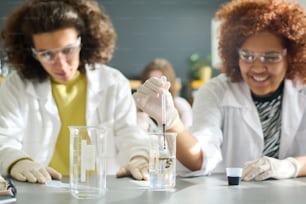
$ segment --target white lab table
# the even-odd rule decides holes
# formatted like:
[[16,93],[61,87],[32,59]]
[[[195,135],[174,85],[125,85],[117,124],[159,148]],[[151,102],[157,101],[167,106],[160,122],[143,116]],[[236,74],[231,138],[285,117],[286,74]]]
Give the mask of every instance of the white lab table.
[[[17,196],[17,203],[28,204],[83,204],[99,204],[109,203],[116,204],[147,204],[159,204],[163,203],[168,204],[185,204],[189,203],[202,204],[276,204],[286,204],[290,203],[299,204],[306,204],[306,177],[293,179],[281,180],[271,180],[256,182],[243,182],[238,186],[228,186],[226,178],[224,174],[218,174],[216,175],[188,178],[177,178],[176,188],[172,191],[153,191],[149,189],[147,181],[136,181],[130,178],[122,178],[118,179],[113,176],[107,176],[107,191],[105,196],[99,199],[91,200],[78,200],[71,195],[68,188],[60,188],[48,187],[42,184],[35,184],[19,182],[15,182],[18,191]],[[63,182],[68,181],[68,178],[64,178]]]

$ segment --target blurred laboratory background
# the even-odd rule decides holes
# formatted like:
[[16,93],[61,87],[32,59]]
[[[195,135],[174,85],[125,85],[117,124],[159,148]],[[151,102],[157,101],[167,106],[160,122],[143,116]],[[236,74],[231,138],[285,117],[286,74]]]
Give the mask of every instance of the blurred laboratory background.
[[[96,0],[102,5],[106,12],[110,17],[118,35],[117,46],[112,61],[108,64],[118,69],[129,79],[134,90],[139,84],[139,75],[146,64],[153,59],[158,57],[165,58],[171,62],[175,70],[177,76],[177,80],[181,88],[181,95],[192,102],[193,91],[206,82],[211,77],[213,77],[220,73],[217,51],[217,32],[218,23],[213,20],[214,15],[220,6],[229,1],[223,0]],[[25,0],[1,0],[1,5],[0,9],[1,19],[0,26],[3,27],[3,20],[8,12],[14,7]],[[5,56],[0,53],[2,67],[5,67]],[[7,75],[8,71],[4,68],[3,75]],[[300,0],[300,2],[306,5],[306,0]]]

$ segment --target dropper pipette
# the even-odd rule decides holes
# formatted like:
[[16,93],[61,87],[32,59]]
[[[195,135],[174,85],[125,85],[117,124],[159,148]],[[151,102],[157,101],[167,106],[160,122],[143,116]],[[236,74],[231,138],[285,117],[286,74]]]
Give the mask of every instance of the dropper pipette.
[[[166,135],[166,92],[167,91],[163,90],[162,97],[162,124],[163,137],[164,141],[164,149],[166,149],[166,137],[165,139]],[[164,82],[168,81],[167,80],[166,76],[162,76],[161,79]]]

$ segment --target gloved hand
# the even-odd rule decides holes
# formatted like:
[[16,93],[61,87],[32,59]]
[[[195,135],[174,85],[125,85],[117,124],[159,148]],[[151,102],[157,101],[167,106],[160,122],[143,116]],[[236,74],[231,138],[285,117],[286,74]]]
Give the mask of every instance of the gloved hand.
[[132,176],[134,179],[139,180],[148,180],[148,159],[142,156],[135,156],[137,157],[133,157],[128,164],[120,169],[116,174],[117,177]]
[[0,191],[6,190],[7,188],[7,182],[0,174]]
[[242,180],[249,181],[255,179],[253,180],[259,181],[264,180],[270,178],[279,179],[283,179],[295,177],[297,176],[300,169],[300,165],[296,159],[290,157],[286,159],[282,160],[281,160],[265,156],[257,160],[250,161],[245,163],[243,171]]
[[59,172],[50,167],[46,167],[42,165],[31,160],[25,159],[19,161],[15,164],[13,166],[11,169],[10,174],[13,178],[19,181],[26,181],[34,183],[38,182],[39,183],[44,183],[52,179],[52,178],[60,180],[62,176]]
[[147,122],[151,120],[148,114],[144,112],[140,111],[138,111],[137,114],[137,123],[138,127],[139,127],[145,131],[149,131],[149,123],[150,122]]
[[136,103],[137,107],[142,110],[148,114],[157,121],[160,126],[162,125],[162,93],[166,94],[166,130],[173,127],[178,120],[179,122],[179,115],[174,105],[172,97],[168,90],[170,87],[170,83],[162,81],[162,79],[156,77],[152,77],[146,81],[143,85],[141,85],[133,95]]

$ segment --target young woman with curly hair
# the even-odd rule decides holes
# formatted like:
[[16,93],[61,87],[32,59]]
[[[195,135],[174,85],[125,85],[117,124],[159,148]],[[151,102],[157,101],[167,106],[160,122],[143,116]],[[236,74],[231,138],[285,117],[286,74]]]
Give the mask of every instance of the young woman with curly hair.
[[[243,167],[243,180],[283,179],[306,175],[306,86],[306,14],[303,6],[288,0],[234,0],[223,5],[216,13],[216,19],[220,21],[219,52],[222,62],[223,73],[211,80],[199,90],[193,104],[193,124],[190,132],[186,130],[179,118],[177,112],[171,103],[169,103],[167,116],[168,130],[177,132],[177,158],[187,167],[189,175],[198,175],[209,174],[220,170],[224,172],[226,167]],[[154,78],[145,82],[135,94],[136,103],[140,108],[160,122],[160,116],[155,113],[160,111],[160,102],[154,103],[159,92],[168,88],[169,84]]]
[[0,109],[0,166],[1,174],[7,174],[20,181],[44,183],[52,178],[60,179],[62,175],[69,175],[69,131],[68,126],[98,126],[107,123],[112,125],[112,134],[108,135],[108,173],[113,174],[122,166],[117,175],[122,176],[132,175],[135,179],[147,179],[147,141],[141,130],[137,126],[135,104],[129,86],[128,80],[117,70],[106,65],[111,58],[115,47],[116,33],[105,11],[101,9],[96,1],[90,0],[27,0],[7,16],[1,35],[3,45],[7,55],[8,62],[14,70],[1,86],[0,91],[1,104]]

